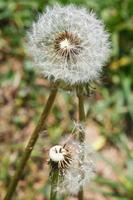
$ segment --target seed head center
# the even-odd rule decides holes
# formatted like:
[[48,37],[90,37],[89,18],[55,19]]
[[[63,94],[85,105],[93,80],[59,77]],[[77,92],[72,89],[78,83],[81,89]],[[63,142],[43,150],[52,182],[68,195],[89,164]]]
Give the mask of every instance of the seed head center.
[[68,61],[76,62],[76,58],[79,53],[80,53],[82,49],[81,44],[81,39],[80,41],[79,37],[72,33],[67,31],[63,31],[65,32],[60,32],[55,39],[54,44],[54,46],[56,54],[60,56],[61,57],[63,57]]
[[71,47],[71,45],[67,38],[65,39],[64,40],[60,42],[60,48],[63,49],[70,49]]

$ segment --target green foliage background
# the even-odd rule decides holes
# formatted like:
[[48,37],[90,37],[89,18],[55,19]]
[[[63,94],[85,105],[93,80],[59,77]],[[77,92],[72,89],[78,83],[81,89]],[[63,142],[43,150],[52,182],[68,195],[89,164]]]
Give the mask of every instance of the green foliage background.
[[[60,4],[67,4],[71,3],[84,6],[95,11],[99,17],[101,17],[106,25],[107,30],[110,32],[110,39],[112,43],[112,55],[103,75],[102,81],[102,85],[98,86],[95,97],[87,99],[85,103],[88,117],[97,126],[100,131],[100,135],[104,140],[104,144],[97,148],[103,160],[113,171],[117,176],[117,180],[106,178],[102,175],[98,174],[94,182],[93,192],[102,195],[102,199],[129,200],[133,199],[133,152],[131,152],[133,132],[133,92],[132,94],[133,85],[133,0],[73,0],[69,1],[65,0],[59,0]],[[48,86],[47,81],[44,81],[32,70],[30,58],[27,56],[25,48],[26,44],[26,32],[34,20],[38,18],[38,13],[43,11],[45,6],[54,4],[58,1],[52,0],[0,0],[0,24],[1,28],[0,33],[0,58],[1,62],[0,73],[0,82],[1,86],[0,93],[0,145],[1,143],[0,151],[1,155],[0,160],[0,199],[2,199],[11,176],[16,168],[15,159],[21,155],[24,145],[38,118],[49,92],[46,86]],[[52,115],[49,121],[48,131],[50,136],[50,140],[47,138],[37,146],[39,148],[50,145],[51,141],[56,144],[62,133],[70,132],[73,125],[71,119],[76,119],[75,107],[76,103],[73,96],[61,91],[61,95],[57,98],[57,102],[53,109]],[[17,191],[18,199],[26,200],[43,199],[42,195],[46,197],[50,186],[46,182],[45,178],[41,179],[43,174],[46,175],[47,173],[43,172],[41,164],[42,160],[42,154],[41,150],[35,149],[31,159],[26,169],[24,176]],[[116,149],[123,156],[122,165],[109,160],[103,156],[102,150],[110,147]]]

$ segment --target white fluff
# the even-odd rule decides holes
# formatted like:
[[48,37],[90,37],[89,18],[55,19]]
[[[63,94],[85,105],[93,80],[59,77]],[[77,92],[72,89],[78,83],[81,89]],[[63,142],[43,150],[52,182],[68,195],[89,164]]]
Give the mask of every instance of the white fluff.
[[[73,5],[66,6],[62,7],[58,5],[51,8],[47,8],[45,12],[40,16],[37,22],[33,23],[32,27],[28,34],[28,45],[30,53],[33,58],[35,67],[47,78],[55,81],[60,80],[64,81],[68,84],[74,85],[72,84],[86,83],[97,79],[109,55],[110,47],[109,38],[107,33],[104,29],[104,25],[96,16],[93,12],[89,12],[84,8],[79,8]],[[82,50],[76,55],[74,61],[69,62],[63,57],[56,54],[54,47],[54,41],[57,35],[65,31],[67,31],[78,37],[81,41],[80,46]],[[60,48],[71,48],[71,46],[66,39],[60,43]]]
[[71,144],[75,151],[75,152],[72,157],[72,162],[70,166],[67,170],[65,174],[64,173],[63,182],[62,180],[58,187],[58,191],[60,191],[63,193],[72,194],[76,195],[79,191],[81,187],[87,187],[95,173],[95,168],[94,163],[92,160],[94,156],[93,152],[88,144],[89,143],[83,142],[85,143],[80,143],[76,141],[72,141]]

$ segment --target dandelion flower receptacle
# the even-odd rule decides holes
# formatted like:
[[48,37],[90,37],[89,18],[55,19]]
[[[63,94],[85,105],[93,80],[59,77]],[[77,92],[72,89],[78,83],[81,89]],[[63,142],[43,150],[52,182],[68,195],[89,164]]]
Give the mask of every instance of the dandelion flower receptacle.
[[72,160],[70,152],[64,147],[60,145],[56,145],[52,147],[51,147],[49,151],[50,164],[53,169],[57,167],[59,171],[63,172],[63,170],[67,169],[70,164]]
[[47,8],[45,12],[39,17],[38,21],[33,24],[31,29],[28,34],[28,42],[29,50],[34,61],[36,67],[44,76],[50,80],[57,81],[62,81],[68,84],[73,85],[83,83],[87,83],[96,79],[99,75],[109,55],[110,48],[109,37],[107,33],[104,29],[103,23],[97,18],[93,12],[89,12],[83,8],[79,8],[73,5],[63,7],[63,6],[56,5],[51,8]]

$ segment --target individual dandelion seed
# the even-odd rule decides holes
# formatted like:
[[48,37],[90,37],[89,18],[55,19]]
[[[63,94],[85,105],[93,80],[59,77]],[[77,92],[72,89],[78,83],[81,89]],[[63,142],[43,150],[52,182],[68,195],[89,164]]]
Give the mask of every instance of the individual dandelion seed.
[[49,162],[52,168],[53,171],[54,168],[58,168],[60,172],[62,172],[67,169],[72,161],[72,158],[70,153],[68,149],[66,148],[64,147],[66,146],[57,145],[52,147],[51,147],[49,151],[49,156],[50,160]]
[[96,16],[93,12],[89,12],[86,8],[79,8],[73,5],[63,6],[57,5],[52,7],[53,8],[48,7],[45,12],[40,15],[38,21],[33,24],[28,34],[28,47],[32,57],[35,63],[36,68],[40,70],[43,75],[50,80],[57,81],[62,81],[70,85],[73,85],[83,83],[87,83],[97,79],[104,65],[108,58],[110,50],[110,45],[108,33],[106,32],[103,24]]

